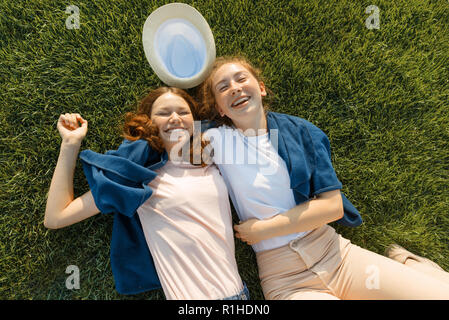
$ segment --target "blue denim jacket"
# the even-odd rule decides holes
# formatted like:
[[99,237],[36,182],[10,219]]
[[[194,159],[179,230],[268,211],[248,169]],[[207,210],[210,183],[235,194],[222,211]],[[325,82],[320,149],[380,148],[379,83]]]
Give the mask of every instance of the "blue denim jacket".
[[[161,286],[136,210],[153,194],[148,184],[156,175],[155,169],[162,167],[167,161],[168,157],[166,151],[161,154],[154,152],[145,140],[132,141],[124,140],[117,150],[107,151],[104,155],[86,149],[80,153],[83,169],[98,209],[103,213],[114,213],[114,219],[110,249],[111,265],[117,291],[122,294],[135,294],[160,288]],[[321,130],[306,120],[284,114],[269,112],[267,116],[268,129],[278,129],[278,153],[285,162],[290,174],[291,186],[297,204],[306,201],[315,195],[329,190],[342,189],[331,163],[329,140]],[[345,216],[336,222],[348,226],[359,226],[362,221],[359,213],[342,193]]]
[[[329,140],[323,131],[305,119],[285,114],[269,112],[267,116],[267,126],[271,135],[273,129],[278,129],[278,152],[280,156],[285,162],[288,169],[291,183],[290,187],[293,191],[295,199],[297,205],[308,200],[317,194],[342,188],[342,184],[338,179],[331,163],[331,153]],[[363,222],[358,211],[346,197],[343,193],[341,193],[344,210],[344,216],[336,222],[342,225],[353,227],[358,226]]]

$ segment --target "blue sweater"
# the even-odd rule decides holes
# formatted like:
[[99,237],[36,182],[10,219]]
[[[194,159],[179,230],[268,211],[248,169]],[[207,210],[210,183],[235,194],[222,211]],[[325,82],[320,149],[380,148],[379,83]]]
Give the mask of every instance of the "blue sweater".
[[[152,149],[145,140],[140,140],[133,142],[126,140],[117,149],[101,154],[86,149],[80,153],[83,169],[98,209],[103,213],[114,213],[114,221],[110,248],[111,266],[117,291],[122,294],[135,294],[159,288],[161,285],[136,211],[153,193],[147,184],[156,177],[155,169],[162,167],[168,160],[167,152],[160,154]],[[267,116],[268,130],[278,129],[278,151],[287,166],[296,203],[299,204],[320,193],[341,188],[342,186],[336,175],[331,163],[330,145],[327,136],[318,128],[304,119],[279,113],[269,112]],[[342,193],[344,209],[344,217],[336,222],[346,226],[359,226],[362,222],[359,212]]]

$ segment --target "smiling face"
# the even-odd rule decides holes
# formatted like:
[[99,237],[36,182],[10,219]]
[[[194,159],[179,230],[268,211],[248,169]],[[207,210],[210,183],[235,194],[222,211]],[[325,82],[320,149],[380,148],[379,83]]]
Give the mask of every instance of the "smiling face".
[[151,120],[156,125],[159,130],[159,135],[163,142],[167,151],[182,139],[189,138],[193,133],[193,122],[194,124],[193,116],[188,103],[181,96],[168,92],[158,97],[153,103],[151,111]]
[[237,127],[239,123],[247,121],[256,116],[263,111],[262,97],[266,96],[266,90],[263,82],[258,82],[251,72],[237,62],[235,63],[227,63],[218,68],[212,76],[212,91],[214,95],[217,109],[221,116],[225,115],[230,118]]

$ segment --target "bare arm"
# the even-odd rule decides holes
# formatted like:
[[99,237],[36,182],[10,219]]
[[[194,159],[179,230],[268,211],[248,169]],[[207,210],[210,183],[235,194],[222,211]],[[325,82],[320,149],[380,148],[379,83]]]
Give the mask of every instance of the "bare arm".
[[[57,126],[62,138],[60,152],[49,190],[44,220],[44,226],[51,229],[56,229],[71,225],[99,213],[99,211],[95,204],[93,197],[90,191],[75,199],[74,200],[73,181],[75,166],[81,143],[87,132],[87,121],[77,114],[66,114],[60,116]],[[77,122],[81,122],[81,127]]]
[[236,237],[246,242],[251,245],[263,240],[271,238],[315,229],[324,225],[342,218],[344,214],[342,200],[340,190],[333,190],[318,195],[317,198],[300,204],[293,208],[283,213],[277,215],[265,220],[251,219],[233,227],[236,231]]

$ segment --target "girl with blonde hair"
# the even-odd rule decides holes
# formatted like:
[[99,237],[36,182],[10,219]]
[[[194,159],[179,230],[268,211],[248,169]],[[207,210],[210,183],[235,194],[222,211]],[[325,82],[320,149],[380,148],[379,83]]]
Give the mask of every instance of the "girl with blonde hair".
[[298,117],[268,111],[263,102],[267,96],[267,90],[258,70],[242,57],[222,57],[217,59],[209,76],[198,91],[208,118],[215,121],[218,128],[209,129],[205,134],[213,148],[213,159],[223,176],[241,223],[235,227],[237,237],[252,246],[256,254],[262,288],[266,299],[449,299],[449,274],[434,263],[396,246],[391,247],[388,254],[391,259],[359,247],[341,236],[328,224],[335,221],[342,225],[356,227],[362,223],[360,214],[341,191],[342,186],[332,166],[329,141],[324,132],[310,122]]

